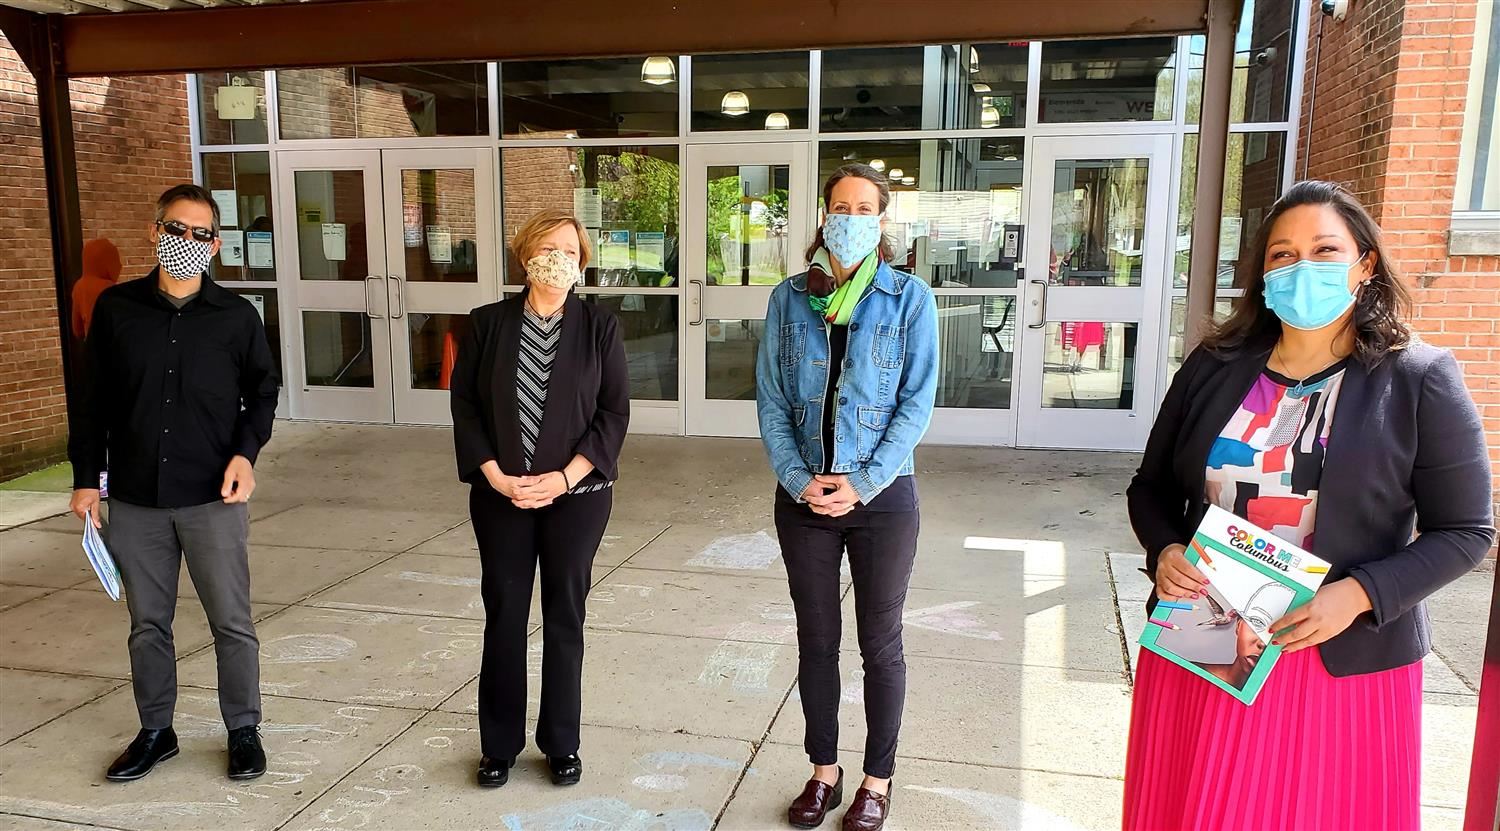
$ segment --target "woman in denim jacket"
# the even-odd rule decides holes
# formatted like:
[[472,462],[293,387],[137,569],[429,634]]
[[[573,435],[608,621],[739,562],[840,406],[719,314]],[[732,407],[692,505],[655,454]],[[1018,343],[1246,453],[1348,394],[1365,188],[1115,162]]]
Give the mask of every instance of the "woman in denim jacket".
[[788,821],[800,828],[815,828],[842,799],[842,770],[837,764],[841,562],[847,549],[854,586],[868,730],[862,784],[843,820],[845,830],[881,829],[890,810],[890,785],[905,694],[902,612],[915,557],[919,520],[912,453],[931,421],[937,383],[938,349],[936,304],[928,287],[915,277],[889,268],[892,253],[882,236],[882,218],[891,197],[886,178],[868,165],[852,164],[838,169],[823,186],[826,219],[808,252],[809,270],[780,284],[772,293],[756,367],[760,432],[779,484],[774,514],[797,618],[800,692],[806,722],[805,747],[814,766],[813,777],[789,808]]

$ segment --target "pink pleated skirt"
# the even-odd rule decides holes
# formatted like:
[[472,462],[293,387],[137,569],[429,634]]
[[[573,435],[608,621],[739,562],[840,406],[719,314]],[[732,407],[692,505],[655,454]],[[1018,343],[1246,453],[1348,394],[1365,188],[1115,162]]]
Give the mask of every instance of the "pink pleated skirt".
[[1141,650],[1135,687],[1126,767],[1123,828],[1127,831],[1419,831],[1420,822],[1422,663],[1373,674],[1338,678],[1327,674],[1316,648],[1281,657],[1254,705],[1246,706],[1204,680],[1149,651]]

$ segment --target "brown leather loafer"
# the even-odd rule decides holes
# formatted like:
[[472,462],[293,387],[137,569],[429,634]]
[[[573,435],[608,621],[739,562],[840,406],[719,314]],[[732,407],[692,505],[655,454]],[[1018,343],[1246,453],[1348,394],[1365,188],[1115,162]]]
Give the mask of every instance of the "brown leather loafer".
[[831,786],[816,779],[810,779],[802,792],[791,804],[788,810],[788,821],[792,826],[802,829],[813,829],[821,824],[830,810],[839,806],[842,801],[843,771],[840,767],[837,784]]
[[843,831],[880,831],[890,814],[891,800],[889,795],[882,795],[860,787],[843,819],[842,824]]

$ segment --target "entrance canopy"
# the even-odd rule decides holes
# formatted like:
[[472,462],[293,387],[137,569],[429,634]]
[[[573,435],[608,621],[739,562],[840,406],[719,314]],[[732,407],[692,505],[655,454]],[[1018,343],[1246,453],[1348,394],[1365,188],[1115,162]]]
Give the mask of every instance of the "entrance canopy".
[[[6,0],[1,4],[31,15],[9,15],[4,29],[19,51],[25,42],[19,27],[51,14],[60,71],[68,77],[446,61],[570,58],[630,55],[758,51],[913,44],[954,40],[979,41],[1168,35],[1205,32],[1210,0],[1149,0],[1125,3],[1075,0],[993,2],[989,0],[865,0],[841,3],[776,0],[727,4],[678,0],[523,2],[516,0],[318,0]],[[1239,0],[1234,0],[1230,23],[1238,19]]]

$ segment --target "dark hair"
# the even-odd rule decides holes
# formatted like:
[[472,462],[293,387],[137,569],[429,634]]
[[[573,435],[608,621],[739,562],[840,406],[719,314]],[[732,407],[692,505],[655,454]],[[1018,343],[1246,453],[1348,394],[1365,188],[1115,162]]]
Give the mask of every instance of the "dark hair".
[[1358,291],[1353,314],[1346,325],[1355,328],[1354,357],[1368,368],[1377,365],[1390,353],[1408,346],[1413,336],[1407,321],[1412,311],[1411,294],[1394,269],[1377,224],[1351,193],[1335,183],[1312,180],[1295,183],[1273,206],[1258,228],[1252,246],[1243,252],[1237,267],[1236,284],[1245,291],[1234,303],[1230,316],[1204,336],[1204,345],[1213,350],[1231,352],[1244,348],[1270,349],[1281,335],[1281,321],[1264,303],[1265,256],[1276,221],[1289,210],[1310,204],[1333,207],[1347,226],[1362,257],[1374,256],[1372,279]]
[[207,205],[212,211],[212,229],[217,232],[220,228],[220,209],[208,190],[196,184],[180,184],[170,188],[159,197],[156,203],[155,218],[157,222],[163,221],[167,210],[170,206],[178,201],[184,200]]
[[[832,191],[841,180],[852,177],[864,179],[874,184],[879,192],[878,208],[883,215],[892,199],[888,178],[880,171],[864,163],[850,163],[840,167],[825,181],[822,191],[824,210],[832,203]],[[818,296],[825,296],[832,292],[831,276],[822,274],[820,269],[812,269],[809,278],[809,291]],[[890,239],[883,235],[876,251],[881,260],[889,262],[896,258],[897,253]],[[813,240],[806,252],[805,257],[809,262],[824,244],[821,224],[817,229]]]

